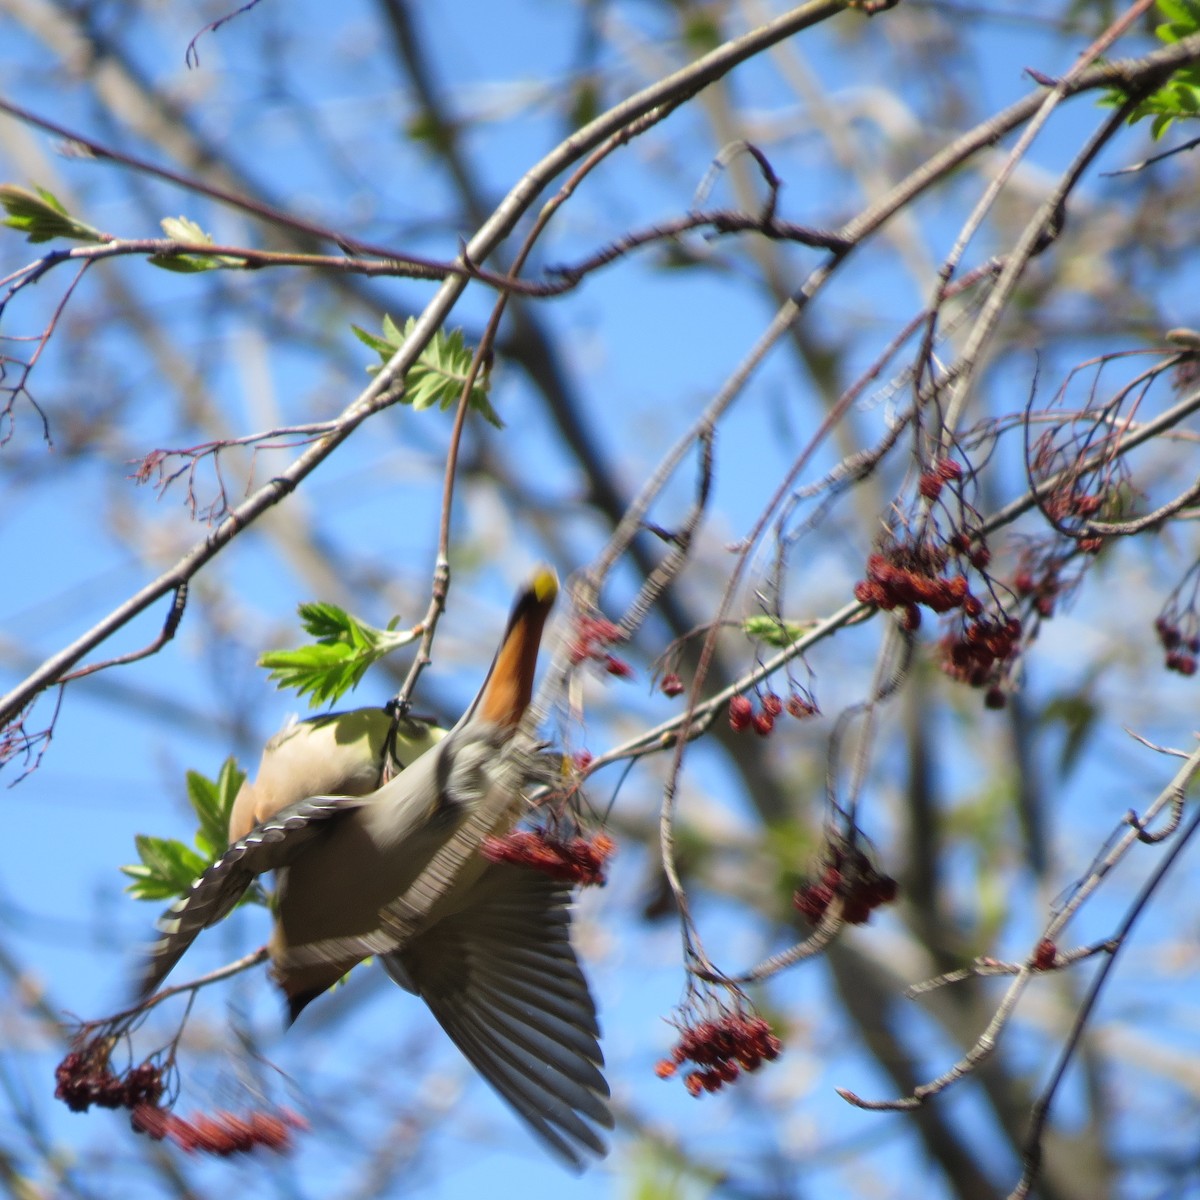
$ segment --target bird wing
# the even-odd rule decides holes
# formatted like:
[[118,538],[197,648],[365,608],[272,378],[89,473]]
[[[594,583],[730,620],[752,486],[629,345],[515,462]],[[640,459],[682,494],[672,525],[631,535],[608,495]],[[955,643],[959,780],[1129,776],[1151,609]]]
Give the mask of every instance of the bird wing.
[[136,993],[140,1001],[156,990],[202,930],[216,923],[233,910],[258,875],[290,865],[298,853],[328,826],[328,821],[364,804],[362,798],[339,796],[318,796],[305,799],[278,811],[272,818],[254,827],[246,836],[237,841],[196,880],[187,894],[174,904],[157,923],[164,936],[151,947]]
[[443,738],[445,732],[427,722],[412,718],[394,719],[386,710],[364,708],[290,721],[266,743],[254,781],[246,780],[235,799],[229,822],[229,841],[234,843],[287,806],[313,795],[363,795],[374,791]]
[[506,863],[491,866],[471,893],[467,905],[438,922],[403,949],[382,956],[386,970],[398,984],[421,997],[457,1047],[487,1081],[509,1103],[544,1144],[576,1170],[584,1165],[583,1149],[603,1157],[607,1145],[587,1122],[612,1129],[594,1001],[570,943],[570,887],[538,872]]

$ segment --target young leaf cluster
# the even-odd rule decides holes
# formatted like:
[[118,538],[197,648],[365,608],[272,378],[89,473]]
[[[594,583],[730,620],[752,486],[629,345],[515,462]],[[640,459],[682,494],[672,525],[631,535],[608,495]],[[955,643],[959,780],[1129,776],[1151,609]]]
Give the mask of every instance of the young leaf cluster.
[[229,814],[245,776],[231,756],[223,765],[216,780],[211,780],[197,772],[189,771],[187,775],[187,795],[198,822],[193,848],[178,840],[139,835],[134,839],[141,863],[121,866],[120,870],[134,881],[125,889],[137,899],[156,901],[169,900],[187,893],[196,879],[223,854],[226,848]]
[[[160,268],[178,273],[195,273],[225,268],[245,268],[245,260],[226,255],[178,254],[151,255],[147,261]],[[165,235],[172,241],[201,244],[212,244],[213,238],[195,222],[181,215],[175,218],[164,218],[160,223]]]
[[6,214],[3,225],[25,233],[28,242],[38,244],[61,238],[98,244],[108,240],[99,230],[71,216],[55,195],[46,189],[37,186],[33,191],[11,184],[1,184],[0,189],[0,205]]
[[379,629],[361,621],[334,604],[314,602],[300,605],[298,610],[304,630],[317,641],[295,649],[271,651],[260,656],[259,665],[268,668],[279,689],[293,688],[301,695],[308,695],[310,706],[316,708],[329,701],[335,701],[358,684],[369,667],[392,651],[411,642],[415,636],[411,630],[395,632],[395,620],[385,629]]
[[[405,377],[403,402],[419,411],[437,406],[444,412],[457,404],[470,369],[473,353],[465,344],[461,329],[446,333],[438,330]],[[408,318],[402,331],[389,316],[384,315],[381,337],[356,326],[351,326],[358,339],[379,354],[382,365],[390,360],[415,328],[415,318]],[[503,423],[488,400],[488,374],[486,368],[478,374],[471,390],[469,406],[496,428],[503,428]],[[367,370],[375,374],[381,366],[372,364]]]
[[[1132,124],[1152,116],[1151,134],[1154,140],[1160,139],[1174,121],[1200,116],[1200,65],[1191,64],[1176,70],[1166,84],[1139,102],[1130,115],[1128,123]],[[1156,0],[1156,8],[1167,19],[1154,30],[1159,40],[1167,44],[1173,44],[1200,31],[1200,0]],[[1102,103],[1113,108],[1125,101],[1125,93],[1119,89],[1113,89],[1104,96]]]

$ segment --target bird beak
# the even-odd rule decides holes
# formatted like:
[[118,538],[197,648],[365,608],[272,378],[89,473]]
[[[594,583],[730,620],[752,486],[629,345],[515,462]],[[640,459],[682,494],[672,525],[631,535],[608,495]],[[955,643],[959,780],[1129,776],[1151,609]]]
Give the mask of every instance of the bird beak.
[[531,701],[538,651],[545,623],[558,593],[559,586],[556,574],[550,567],[540,566],[516,601],[503,638],[487,677],[475,701],[464,717],[463,722],[482,720],[508,733],[515,730]]

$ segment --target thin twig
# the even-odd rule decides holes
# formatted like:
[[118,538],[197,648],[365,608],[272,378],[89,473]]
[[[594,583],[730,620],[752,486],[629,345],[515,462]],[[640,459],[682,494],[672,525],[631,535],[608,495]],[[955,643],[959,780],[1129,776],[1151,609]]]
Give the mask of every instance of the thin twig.
[[[915,1089],[911,1095],[894,1099],[870,1101],[844,1089],[838,1089],[840,1095],[854,1106],[874,1111],[902,1111],[917,1108],[973,1072],[992,1054],[1028,983],[1035,973],[1030,962],[1020,968],[985,1029],[970,1049],[945,1073]],[[1048,923],[1041,937],[1056,944],[1061,932],[1088,898],[1117,864],[1140,841],[1138,829],[1130,829],[1118,838],[1106,854],[1098,860],[1070,898]],[[1200,769],[1200,748],[1193,752],[1147,809],[1145,821],[1149,822],[1166,808],[1176,805]],[[1111,962],[1111,958],[1100,970],[1105,973]]]

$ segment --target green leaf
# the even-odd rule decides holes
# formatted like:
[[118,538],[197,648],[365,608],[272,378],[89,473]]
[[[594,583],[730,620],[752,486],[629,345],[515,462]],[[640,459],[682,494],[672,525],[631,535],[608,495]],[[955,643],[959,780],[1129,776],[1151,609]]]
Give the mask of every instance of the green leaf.
[[[157,254],[147,258],[150,263],[162,269],[178,273],[195,273],[223,269],[245,269],[246,261],[239,257],[227,255],[179,254]],[[184,216],[163,218],[160,224],[166,236],[173,241],[197,244],[213,244],[213,238],[195,222]]]
[[[1139,102],[1131,112],[1128,121],[1131,125],[1152,116],[1151,135],[1154,140],[1159,140],[1175,120],[1200,115],[1200,69],[1194,63],[1179,68],[1163,86]],[[1167,20],[1155,28],[1156,38],[1167,44],[1173,44],[1200,31],[1200,0],[1158,0],[1157,9]],[[1120,87],[1109,89],[1098,102],[1103,106],[1116,107],[1125,102],[1128,94]]]
[[314,708],[338,699],[357,685],[371,665],[394,650],[412,642],[412,632],[373,628],[334,604],[315,602],[300,605],[299,612],[304,629],[317,642],[289,650],[268,651],[259,657],[259,665],[269,669],[271,678],[280,689],[293,689],[300,695],[308,695],[310,706]]
[[[466,344],[461,330],[457,329],[447,333],[438,330],[405,376],[403,402],[420,411],[436,407],[446,411],[457,405],[473,359],[473,352]],[[415,318],[409,318],[401,330],[388,314],[382,319],[382,337],[355,326],[351,327],[356,337],[379,355],[383,365],[390,360],[415,328]],[[477,376],[470,392],[469,407],[498,429],[504,424],[489,402],[489,373],[486,366]],[[373,374],[381,368],[373,363],[367,370]]]
[[1185,114],[1193,116],[1200,110],[1200,87],[1181,82],[1177,84],[1174,90],[1175,99],[1181,111]]
[[1,184],[0,189],[0,205],[7,215],[2,224],[25,233],[28,242],[36,244],[59,238],[95,243],[103,242],[107,239],[99,230],[72,217],[54,194],[38,186],[33,191],[11,184]]
[[197,772],[189,771],[186,776],[188,798],[199,823],[195,839],[197,848],[210,865],[223,853],[228,841],[229,818],[234,801],[246,777],[238,767],[236,760],[231,756],[223,763],[216,782]]
[[1171,24],[1181,27],[1183,36],[1200,29],[1200,2],[1196,0],[1157,0],[1156,6],[1164,18]]
[[395,352],[391,343],[384,338],[375,335],[352,323],[351,328],[357,338],[386,360]]
[[384,337],[397,348],[403,341],[406,335],[414,326],[416,321],[410,317],[404,330],[399,329],[390,314],[385,313],[382,320],[382,328]]
[[[245,779],[234,758],[230,757],[222,765],[215,781],[191,770],[186,777],[188,799],[199,823],[194,840],[199,853],[178,840],[138,835],[135,842],[141,863],[120,866],[121,871],[134,881],[125,889],[137,899],[161,902],[186,895],[195,881],[225,853],[229,816],[235,799]],[[240,903],[265,903],[262,889],[256,886],[247,891]]]
[[156,254],[146,258],[148,263],[166,271],[184,274],[195,274],[220,269],[221,265],[214,257],[182,254]]
[[593,120],[601,112],[601,95],[595,79],[586,75],[572,86],[567,120],[571,131],[578,130]]
[[363,624],[337,605],[323,602],[310,602],[299,605],[298,612],[303,626],[306,632],[321,641],[332,641],[357,634],[361,639],[366,637]]
[[120,870],[135,881],[125,889],[136,898],[161,901],[185,894],[209,864],[194,851],[179,841],[142,835],[135,837],[135,845],[141,860],[141,864],[121,866]]
[[744,619],[742,627],[744,632],[753,639],[778,648],[785,648],[798,640],[813,627],[814,622],[801,622],[785,621],[766,614],[758,614]]
[[213,238],[195,222],[181,215],[173,218],[169,217],[161,220],[160,225],[167,237],[176,241],[194,243],[212,244]]

